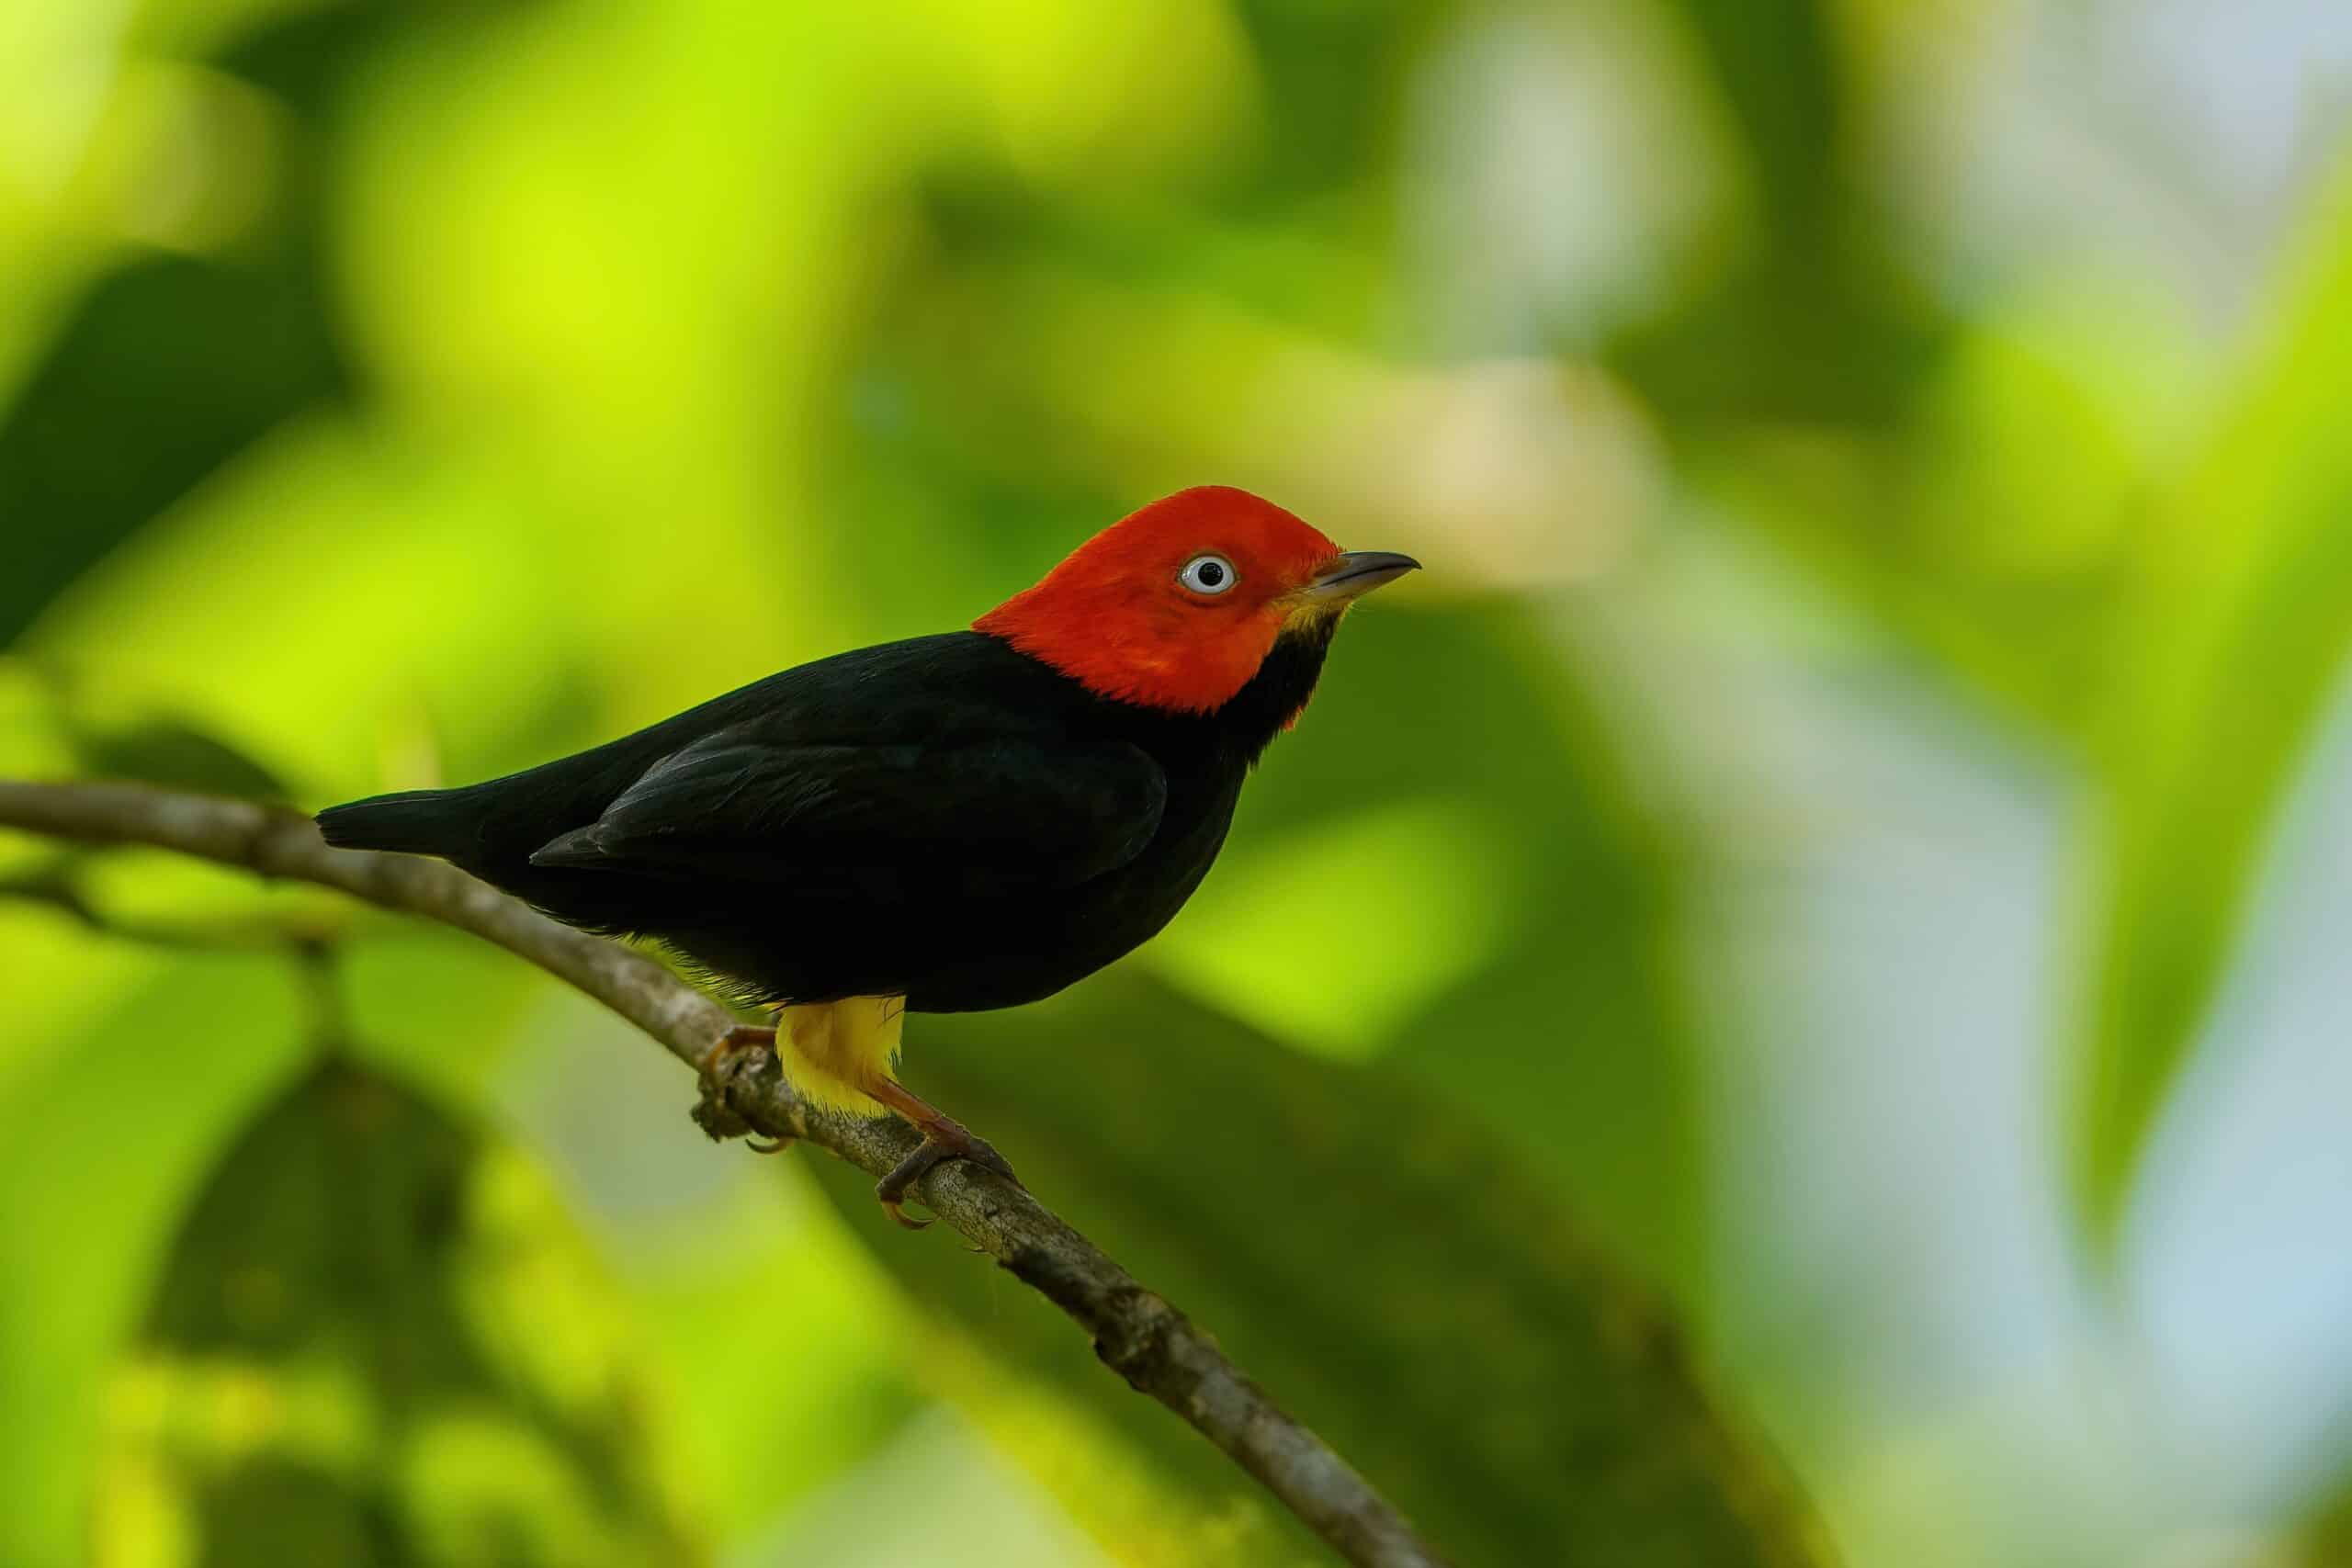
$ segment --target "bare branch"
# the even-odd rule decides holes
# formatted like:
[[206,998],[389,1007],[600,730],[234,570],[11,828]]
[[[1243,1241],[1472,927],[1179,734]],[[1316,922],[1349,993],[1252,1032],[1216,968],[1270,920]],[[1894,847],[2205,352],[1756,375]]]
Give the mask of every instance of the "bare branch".
[[[1092,1338],[1098,1356],[1134,1387],[1166,1404],[1257,1480],[1350,1562],[1369,1568],[1431,1568],[1444,1561],[1349,1463],[1278,1405],[1200,1329],[1020,1187],[968,1163],[950,1160],[920,1179],[914,1193],[941,1218],[1072,1317]],[[287,880],[322,885],[386,908],[459,928],[501,946],[607,1005],[696,1069],[735,1019],[641,953],[560,926],[460,871],[435,860],[328,848],[307,818],[286,810],[126,784],[0,782],[0,826],[84,843],[153,845]],[[877,1177],[896,1166],[920,1141],[913,1129],[894,1118],[865,1120],[815,1111],[797,1097],[765,1052],[732,1057],[721,1082],[709,1085],[696,1118],[717,1137],[750,1132],[809,1140]]]
[[164,919],[127,914],[106,908],[89,895],[78,874],[87,863],[87,852],[74,851],[11,876],[0,877],[0,900],[38,904],[67,915],[92,932],[132,943],[185,952],[278,953],[300,959],[356,935],[356,924],[347,909],[318,908],[280,915],[263,913],[223,918]]

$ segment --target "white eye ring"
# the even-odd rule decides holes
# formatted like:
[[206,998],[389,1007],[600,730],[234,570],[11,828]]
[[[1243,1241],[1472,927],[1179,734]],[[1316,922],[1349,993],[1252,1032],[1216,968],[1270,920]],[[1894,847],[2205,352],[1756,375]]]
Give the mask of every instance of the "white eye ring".
[[1204,553],[1188,561],[1179,575],[1179,581],[1191,592],[1206,596],[1216,596],[1228,592],[1238,581],[1238,573],[1229,560],[1216,553]]

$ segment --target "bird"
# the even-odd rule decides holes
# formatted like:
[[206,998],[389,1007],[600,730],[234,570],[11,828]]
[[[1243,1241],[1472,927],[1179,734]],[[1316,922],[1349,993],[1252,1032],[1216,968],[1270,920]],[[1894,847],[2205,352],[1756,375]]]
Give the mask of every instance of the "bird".
[[1361,596],[1420,567],[1403,553],[1344,550],[1292,512],[1241,489],[1204,484],[1154,501],[1091,536],[1038,581],[960,629],[842,652],[770,675],[606,744],[481,784],[379,795],[321,810],[315,820],[331,846],[441,857],[559,920],[603,936],[655,942],[739,1007],[773,1013],[774,1028],[739,1027],[713,1044],[705,1067],[738,1048],[773,1047],[786,1079],[810,1103],[866,1117],[898,1113],[922,1140],[876,1187],[876,1198],[900,1224],[910,1185],[943,1159],[962,1158],[1013,1177],[993,1146],[898,1081],[904,1015],[1007,1009],[1046,998],[1128,953],[1169,924],[1218,858],[1248,774],[1307,707],[1340,620]]

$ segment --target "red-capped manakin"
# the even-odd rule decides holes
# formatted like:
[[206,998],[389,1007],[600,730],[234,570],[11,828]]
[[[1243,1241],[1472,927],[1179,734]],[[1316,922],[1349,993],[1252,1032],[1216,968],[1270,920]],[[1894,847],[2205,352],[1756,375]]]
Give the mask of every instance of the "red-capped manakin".
[[1171,919],[1218,855],[1246,773],[1309,701],[1337,625],[1353,599],[1418,567],[1403,554],[1345,551],[1289,512],[1238,489],[1207,486],[1157,501],[1091,537],[1036,584],[961,630],[845,652],[775,674],[596,749],[469,787],[390,795],[328,808],[317,819],[332,845],[438,855],[564,921],[603,934],[655,938],[718,980],[737,1000],[775,1010],[777,1055],[789,1079],[812,1100],[868,1114],[899,1113],[923,1133],[924,1144],[876,1188],[895,1219],[910,1183],[942,1158],[965,1156],[1012,1173],[988,1145],[894,1078],[904,1012],[1001,1009],[1045,998],[1132,951]]

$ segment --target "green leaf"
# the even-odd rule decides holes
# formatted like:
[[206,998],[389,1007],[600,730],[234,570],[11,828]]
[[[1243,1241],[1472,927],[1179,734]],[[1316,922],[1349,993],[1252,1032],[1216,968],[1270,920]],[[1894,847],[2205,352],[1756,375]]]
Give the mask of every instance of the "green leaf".
[[1607,361],[1664,416],[1670,438],[1682,443],[1724,424],[1821,424],[1878,432],[1896,423],[1945,324],[1889,254],[1884,225],[1863,209],[1849,168],[1856,118],[1839,60],[1839,9],[1813,0],[1675,0],[1672,5],[1713,77],[1752,195],[1745,222],[1702,261],[1704,293],[1663,316],[1634,324],[1606,350]]
[[2164,509],[2160,551],[2113,658],[2119,686],[2101,759],[2107,796],[2097,935],[2098,953],[2075,1126],[2074,1190],[2096,1244],[2114,1242],[2143,1151],[2206,1015],[2239,932],[2278,808],[2352,647],[2352,449],[2343,439],[2343,410],[2352,403],[2352,159],[2347,159],[2301,243],[2240,397],[2230,406],[2214,440]]
[[2294,1548],[2279,1559],[2301,1568],[2352,1568],[2352,1482],[2339,1480],[2333,1494],[2324,1497],[2316,1511],[2296,1529]]
[[[17,562],[0,581],[0,647],[17,639],[54,597],[241,450],[300,410],[343,394],[351,380],[333,329],[320,241],[321,182],[298,164],[262,194],[267,218],[220,255],[141,254],[90,289],[9,408],[0,408],[0,514],[17,533]],[[329,89],[385,30],[369,7],[332,7],[315,16],[278,19],[245,33],[219,65],[258,90],[311,156],[328,122]]]
[[[193,41],[223,76],[254,90],[231,105],[266,106],[261,142],[240,150],[262,210],[212,254],[159,254],[144,249],[87,290],[10,401],[0,403],[0,518],[8,519],[9,570],[0,574],[0,648],[16,641],[50,604],[114,550],[266,434],[306,410],[342,401],[354,381],[330,285],[323,218],[330,193],[318,166],[330,162],[345,96],[363,62],[435,24],[433,7],[347,6],[266,7],[261,17],[163,17],[144,6],[138,19],[164,60]],[[187,158],[196,131],[219,130],[201,119],[185,134],[161,138],[166,167],[139,172],[149,181],[170,177],[168,157]]]
[[2155,477],[2174,472],[2203,414],[2205,357],[2179,303],[2127,274],[2088,267],[2043,276],[2014,288],[1953,332],[1909,392],[1911,417],[1884,438],[1809,426],[1761,424],[1692,444],[1686,472],[1710,508],[1762,533],[1821,584],[1960,680],[1971,702],[1982,699],[2069,749],[2079,749],[2107,705],[2117,615],[2138,574]]
[[[1021,1012],[920,1021],[910,1042],[910,1080],[992,1138],[1041,1196],[1191,1314],[1274,1393],[1386,1490],[1464,1568],[1561,1560],[1592,1563],[1800,1564],[1818,1562],[1810,1524],[1772,1461],[1715,1406],[1660,1303],[1606,1263],[1493,1138],[1396,1071],[1340,1065],[1294,1052],[1126,968]],[[954,1247],[907,1237],[886,1226],[862,1178],[823,1161],[829,1193],[908,1286],[1007,1366],[1056,1391],[1077,1414],[1062,1425],[1021,1419],[994,1427],[1114,1547],[1136,1529],[1063,1452],[1069,1423],[1110,1435],[1224,1535],[1215,1562],[1298,1562],[1301,1538],[1219,1453],[1092,1362],[1065,1320]],[[985,1425],[1003,1416],[1006,1402],[991,1394],[973,1412]]]
[[[1504,865],[1441,847],[1449,897],[1429,899],[1419,918],[1485,926],[1500,938],[1371,1043],[1419,1070],[1459,1108],[1513,1134],[1512,1156],[1564,1184],[1613,1252],[1673,1287],[1696,1288],[1705,1226],[1695,1034],[1671,955],[1679,910],[1674,864],[1619,767],[1611,739],[1533,606],[1406,613],[1374,608],[1352,617],[1299,732],[1276,744],[1245,794],[1227,855],[1238,862],[1213,874],[1202,896],[1216,901],[1228,870],[1259,843],[1279,852],[1320,825],[1360,823],[1409,802],[1459,816],[1464,839],[1504,846]],[[1295,981],[1329,990],[1331,976],[1387,964],[1389,949],[1448,940],[1405,920],[1351,950],[1296,953]],[[1472,898],[1487,905],[1478,915],[1447,907]],[[1413,844],[1368,845],[1404,857]]]
[[53,596],[235,452],[290,413],[334,389],[339,380],[310,265],[231,263],[172,256],[141,260],[95,289],[0,425],[0,514],[24,534],[11,544],[22,564],[0,580],[0,647],[17,637]]
[[627,1337],[602,1281],[538,1175],[512,1151],[380,1073],[334,1057],[321,1062],[254,1118],[202,1189],[172,1248],[142,1326],[114,1378],[97,1484],[98,1562],[151,1562],[172,1541],[210,1562],[641,1564],[701,1559],[655,1466],[647,1393],[627,1360]]
[[[48,910],[0,910],[0,1011],[11,1023],[0,1035],[0,1410],[39,1412],[39,1419],[0,1422],[0,1562],[60,1564],[85,1557],[89,1472],[109,1360],[134,1325],[162,1243],[192,1187],[246,1113],[300,1061],[305,1020],[281,959],[206,954],[160,956],[152,949],[96,942]],[[67,940],[43,942],[44,926]]]
[[1767,227],[1798,244],[1826,222],[1843,196],[1837,151],[1849,117],[1835,54],[1836,17],[1815,0],[1676,0],[1670,9],[1679,13],[1712,70],[1753,171],[1769,217]]
[[96,777],[132,781],[207,794],[271,801],[288,800],[292,792],[272,771],[240,750],[191,723],[160,716],[112,729],[71,728],[68,738],[81,770]]

